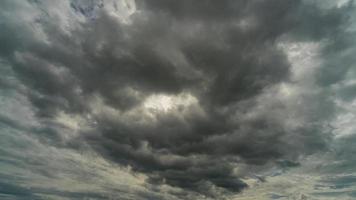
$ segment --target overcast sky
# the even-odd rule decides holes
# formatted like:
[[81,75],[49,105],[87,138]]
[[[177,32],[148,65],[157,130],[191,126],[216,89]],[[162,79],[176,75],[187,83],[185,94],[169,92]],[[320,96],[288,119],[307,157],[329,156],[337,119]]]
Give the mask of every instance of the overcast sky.
[[353,1],[339,0],[79,0],[2,0],[0,4],[0,199],[13,200],[115,199],[120,200],[190,200],[211,199],[240,200],[297,199],[356,199],[356,10]]

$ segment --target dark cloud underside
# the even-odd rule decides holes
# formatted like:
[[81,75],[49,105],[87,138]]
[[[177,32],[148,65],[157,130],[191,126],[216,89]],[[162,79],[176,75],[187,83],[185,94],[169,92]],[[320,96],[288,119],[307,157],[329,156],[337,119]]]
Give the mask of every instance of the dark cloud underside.
[[[28,100],[37,120],[40,125],[28,126],[16,119],[7,118],[4,112],[0,117],[0,122],[16,129],[29,131],[42,142],[54,147],[77,151],[90,148],[101,157],[123,167],[129,166],[136,173],[142,173],[148,177],[145,182],[150,189],[164,185],[179,188],[179,192],[169,194],[178,198],[189,199],[191,194],[218,198],[222,194],[236,194],[249,186],[243,179],[266,168],[288,168],[299,167],[299,158],[329,149],[332,136],[327,128],[337,113],[334,95],[340,95],[343,101],[353,101],[355,94],[353,85],[334,90],[334,86],[352,76],[354,59],[353,34],[348,30],[354,5],[350,2],[342,5],[323,8],[317,2],[297,0],[229,0],[217,1],[209,0],[197,1],[149,0],[125,1],[67,1],[53,5],[47,1],[23,1],[5,1],[0,11],[0,56],[2,66],[9,66],[0,79],[0,86],[4,91],[14,89]],[[295,66],[281,45],[287,43],[320,43],[318,59],[323,60],[309,83],[307,78],[296,80],[295,70],[306,66]],[[59,193],[70,198],[81,198],[82,193],[62,193],[58,190],[27,189],[16,185],[0,182],[0,193],[6,195],[17,194],[19,198],[26,196],[36,199],[37,193],[52,195]],[[282,85],[291,85],[298,89],[299,95],[285,99],[281,94]],[[94,192],[84,195],[93,199],[108,198]]]

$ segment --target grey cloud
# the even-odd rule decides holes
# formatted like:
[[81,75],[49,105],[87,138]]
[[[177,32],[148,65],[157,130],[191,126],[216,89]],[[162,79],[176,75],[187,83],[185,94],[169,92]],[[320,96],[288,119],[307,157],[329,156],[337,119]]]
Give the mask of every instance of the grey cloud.
[[[297,1],[274,0],[270,1],[208,1],[197,2],[185,1],[136,1],[137,12],[130,16],[130,22],[125,24],[104,10],[105,6],[112,6],[106,1],[92,2],[84,6],[78,1],[69,1],[65,3],[68,9],[63,11],[63,15],[69,15],[75,24],[69,27],[59,25],[61,20],[49,11],[48,5],[40,1],[27,1],[27,7],[41,9],[30,25],[22,27],[10,16],[1,21],[5,28],[0,31],[1,57],[11,66],[17,77],[27,89],[25,93],[35,109],[37,116],[48,128],[34,131],[38,134],[53,130],[52,143],[61,143],[61,128],[52,123],[60,112],[84,116],[91,115],[96,124],[89,130],[79,130],[80,134],[63,145],[70,148],[87,144],[107,159],[128,166],[149,176],[148,184],[157,185],[165,184],[214,197],[213,187],[217,187],[230,192],[239,192],[248,185],[241,180],[246,174],[235,175],[234,168],[239,164],[261,166],[271,163],[290,166],[296,165],[298,156],[306,155],[328,148],[329,135],[323,131],[324,122],[333,117],[335,105],[327,96],[331,93],[325,87],[343,80],[354,62],[351,54],[342,54],[346,45],[338,46],[354,39],[344,31],[348,21],[347,14],[354,8],[351,3],[343,7],[324,10],[313,4]],[[292,110],[311,122],[292,129],[287,123],[289,108],[272,89],[282,83],[291,83],[291,66],[285,53],[279,48],[278,43],[283,37],[295,42],[314,42],[327,41],[321,56],[326,62],[322,65],[317,83],[321,92],[300,98],[298,106]],[[151,94],[177,95],[187,92],[197,98],[198,105],[169,112],[155,114],[156,121],[152,123],[139,123],[125,116],[141,107]],[[103,99],[103,104],[120,113],[118,118],[104,112],[100,114],[94,113],[90,103],[97,97]],[[7,12],[19,3],[6,3],[1,12]],[[46,38],[39,40],[36,35],[40,32],[31,31],[30,26],[42,31]],[[1,120],[15,127],[14,123],[5,118]],[[344,65],[338,69],[334,66],[341,61]],[[138,119],[146,121],[143,113]],[[199,114],[196,107],[202,110],[204,114]],[[263,98],[269,94],[276,97]],[[45,133],[41,137],[48,138]]]

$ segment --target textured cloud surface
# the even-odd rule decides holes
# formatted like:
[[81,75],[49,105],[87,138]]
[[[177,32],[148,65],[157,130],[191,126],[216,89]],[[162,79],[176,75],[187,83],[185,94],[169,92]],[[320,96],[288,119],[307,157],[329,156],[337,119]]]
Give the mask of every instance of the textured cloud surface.
[[0,199],[271,199],[356,199],[355,147],[356,85],[355,5],[352,1],[290,0],[180,0],[97,0],[70,0],[56,1],[34,0],[6,0],[1,3],[0,16]]

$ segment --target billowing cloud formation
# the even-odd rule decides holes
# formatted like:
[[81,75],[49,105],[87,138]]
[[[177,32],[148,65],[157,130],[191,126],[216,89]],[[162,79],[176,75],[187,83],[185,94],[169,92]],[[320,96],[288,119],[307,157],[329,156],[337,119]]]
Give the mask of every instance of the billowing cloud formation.
[[[354,130],[350,124],[345,129],[342,123],[350,123],[355,116],[346,110],[354,105],[355,92],[354,47],[353,2],[339,2],[287,0],[161,1],[112,1],[90,1],[72,0],[56,2],[29,0],[25,1],[4,1],[1,10],[0,51],[2,72],[0,83],[4,96],[14,95],[4,99],[18,99],[21,113],[4,112],[0,117],[1,124],[7,129],[24,132],[17,137],[37,141],[33,148],[45,152],[43,163],[50,159],[47,152],[55,151],[54,157],[79,163],[79,168],[68,169],[72,173],[82,170],[84,174],[90,173],[85,165],[93,166],[96,176],[111,182],[106,170],[127,175],[132,182],[119,186],[116,191],[110,186],[98,184],[97,192],[73,192],[35,187],[31,190],[13,183],[0,182],[0,193],[34,197],[61,194],[70,198],[90,197],[96,199],[104,198],[135,199],[192,199],[204,196],[211,198],[226,198],[252,186],[250,179],[254,177],[263,182],[271,171],[299,168],[308,156],[318,155],[333,148],[339,149],[337,138],[351,137]],[[49,165],[37,166],[24,162],[47,179],[59,179],[54,175],[56,167]],[[72,164],[63,162],[57,171],[65,170]],[[95,156],[80,156],[79,152],[89,152]],[[270,198],[281,198],[286,195],[273,194]],[[132,193],[133,197],[120,196],[123,193]],[[4,108],[17,103],[6,102]],[[97,160],[93,163],[87,161],[93,157]],[[86,181],[78,177],[77,182]],[[4,131],[4,138],[10,137]]]

